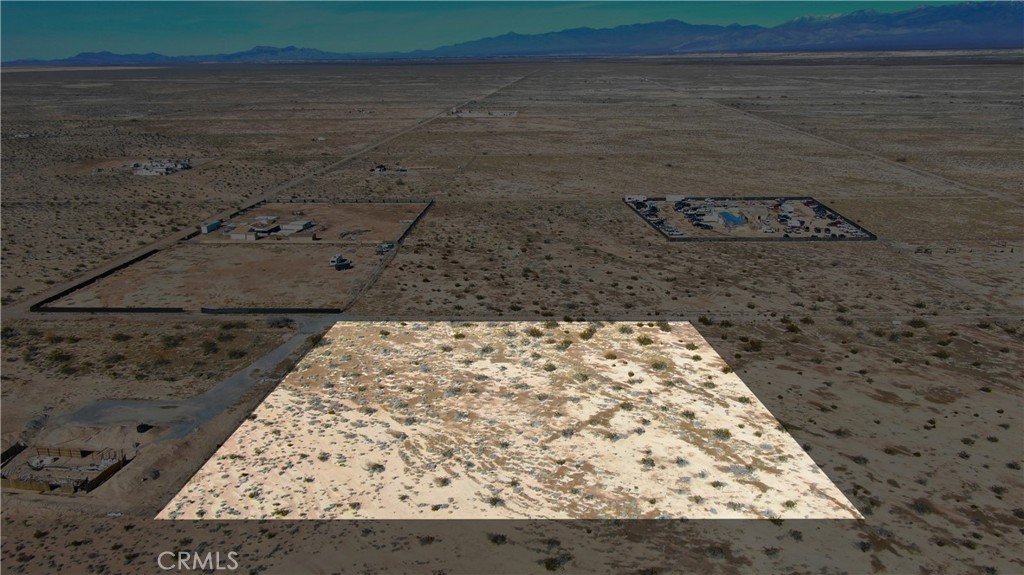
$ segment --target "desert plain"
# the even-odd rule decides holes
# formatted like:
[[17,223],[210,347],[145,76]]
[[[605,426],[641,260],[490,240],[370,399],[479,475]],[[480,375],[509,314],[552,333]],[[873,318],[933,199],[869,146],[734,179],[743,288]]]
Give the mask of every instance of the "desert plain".
[[[237,552],[241,572],[480,573],[1017,573],[1024,569],[1024,526],[1021,359],[1024,94],[1020,52],[771,56],[595,61],[173,67],[144,69],[3,70],[0,196],[3,314],[2,446],[123,441],[138,451],[125,467],[93,491],[70,494],[3,490],[2,561],[11,573],[150,573],[162,551]],[[377,339],[410,326],[524,322],[576,333],[565,353],[581,353],[586,326],[642,325],[655,337],[661,320],[680,330],[695,329],[722,377],[748,390],[747,398],[852,506],[848,519],[786,517],[786,495],[777,516],[710,519],[692,513],[696,493],[672,494],[667,472],[686,445],[664,441],[619,455],[636,469],[632,478],[659,493],[633,501],[633,512],[560,515],[558,504],[532,507],[514,493],[486,493],[452,478],[449,488],[464,489],[473,520],[412,519],[383,513],[371,497],[337,497],[338,520],[314,520],[254,508],[255,520],[157,518],[241,431],[274,420],[286,393],[307,399],[302,379],[323,386],[324,352],[340,344],[327,330],[362,324]],[[188,229],[265,197],[435,200],[378,275],[337,316],[33,312],[32,305],[155,246],[166,256]],[[631,195],[814,197],[878,236],[876,241],[810,243],[670,243],[621,200]],[[546,417],[532,395],[529,414],[488,412],[497,429],[530,418],[565,442],[563,417]],[[137,176],[123,166],[150,158],[191,158],[193,168],[165,176]],[[366,460],[385,467],[369,476],[399,497],[392,462]],[[370,404],[329,428],[347,434],[343,425],[388,413]],[[549,398],[599,401],[567,383]],[[578,503],[574,495],[609,485],[593,478],[561,497]],[[383,176],[370,172],[377,164],[409,166],[404,174]],[[364,476],[339,479],[337,489],[366,490]],[[673,430],[639,408],[616,411]],[[584,456],[601,463],[599,455],[578,448],[545,462]],[[452,108],[516,113],[450,116]],[[708,401],[744,404],[714,392],[702,387]],[[400,372],[380,376],[402,391]],[[525,450],[516,465],[540,465]],[[308,403],[287,404],[306,420]],[[667,500],[681,506],[644,514]],[[206,501],[212,516],[226,498]],[[685,418],[674,402],[664,414]]]

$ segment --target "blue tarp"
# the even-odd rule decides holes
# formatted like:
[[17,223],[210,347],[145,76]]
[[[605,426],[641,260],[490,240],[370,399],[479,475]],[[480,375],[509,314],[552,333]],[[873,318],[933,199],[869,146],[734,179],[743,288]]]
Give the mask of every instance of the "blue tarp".
[[728,212],[721,212],[720,215],[723,220],[728,224],[734,225],[738,225],[746,223],[746,220],[742,216]]

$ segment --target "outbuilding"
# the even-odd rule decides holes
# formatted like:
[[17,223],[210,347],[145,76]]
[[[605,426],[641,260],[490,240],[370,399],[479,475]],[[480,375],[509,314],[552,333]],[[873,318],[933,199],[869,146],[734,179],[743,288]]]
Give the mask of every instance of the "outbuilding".
[[202,224],[200,227],[200,233],[207,234],[213,232],[221,227],[221,220],[215,220]]

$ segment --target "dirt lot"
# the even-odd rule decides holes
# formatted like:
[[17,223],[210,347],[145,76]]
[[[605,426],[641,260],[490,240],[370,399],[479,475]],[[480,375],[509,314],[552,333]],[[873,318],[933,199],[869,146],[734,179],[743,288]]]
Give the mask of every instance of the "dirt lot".
[[[1018,573],[1024,569],[1021,420],[1022,303],[1021,84],[1019,55],[986,60],[811,59],[779,61],[522,63],[410,66],[283,66],[21,73],[3,76],[3,297],[14,303],[149,241],[266,194],[337,198],[433,198],[437,201],[377,282],[350,310],[354,319],[393,320],[689,320],[862,515],[863,521],[750,520],[675,522],[271,522],[171,522],[152,519],[249,413],[243,405],[163,458],[159,482],[125,478],[74,501],[4,493],[4,570],[31,573],[65,569],[112,573],[151,572],[157,553],[168,548],[238,550],[244,570],[274,572],[578,572]],[[757,196],[769,189],[816,198],[878,235],[878,241],[740,245],[667,243],[620,200],[625,195]],[[93,172],[91,162],[147,157],[193,157],[195,169],[159,179]],[[4,383],[4,419],[46,396],[52,377],[39,369],[17,389]],[[519,112],[502,120],[447,117],[444,112],[473,98],[475,108]],[[367,171],[377,164],[433,167],[402,178],[375,177]],[[114,519],[103,493],[130,494]]]
[[50,420],[82,408],[97,400],[178,400],[198,395],[276,346],[294,331],[286,325],[271,327],[258,320],[224,322],[185,320],[154,321],[144,320],[124,321],[123,317],[102,319],[5,321],[3,326],[2,385],[3,411],[2,428],[4,449],[20,439],[28,440]]
[[[53,306],[120,307],[181,307],[191,311],[201,308],[345,308],[357,295],[382,261],[372,246],[345,246],[282,242],[267,239],[256,242],[235,242],[227,244],[180,244],[159,253],[54,302]],[[338,270],[328,264],[337,252],[353,262],[351,269]]]

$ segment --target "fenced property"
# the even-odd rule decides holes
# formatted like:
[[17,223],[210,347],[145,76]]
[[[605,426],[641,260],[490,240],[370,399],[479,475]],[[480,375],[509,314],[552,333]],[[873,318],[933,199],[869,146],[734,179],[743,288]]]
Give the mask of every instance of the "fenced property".
[[93,450],[69,447],[36,447],[29,449],[21,445],[19,451],[4,462],[4,467],[0,481],[0,488],[45,493],[53,491],[64,493],[90,492],[100,486],[130,462],[123,451],[111,449]]
[[670,241],[869,241],[878,239],[875,235],[816,199],[809,197],[698,197],[672,196],[662,197],[628,196],[623,200],[636,214]]
[[[169,247],[150,250],[96,274],[31,306],[33,312],[132,313],[265,313],[293,309],[296,313],[340,313],[373,283],[407,236],[434,202],[430,199],[346,200],[271,198],[238,209],[223,218],[205,221]],[[336,256],[343,256],[345,265],[331,264]]]

